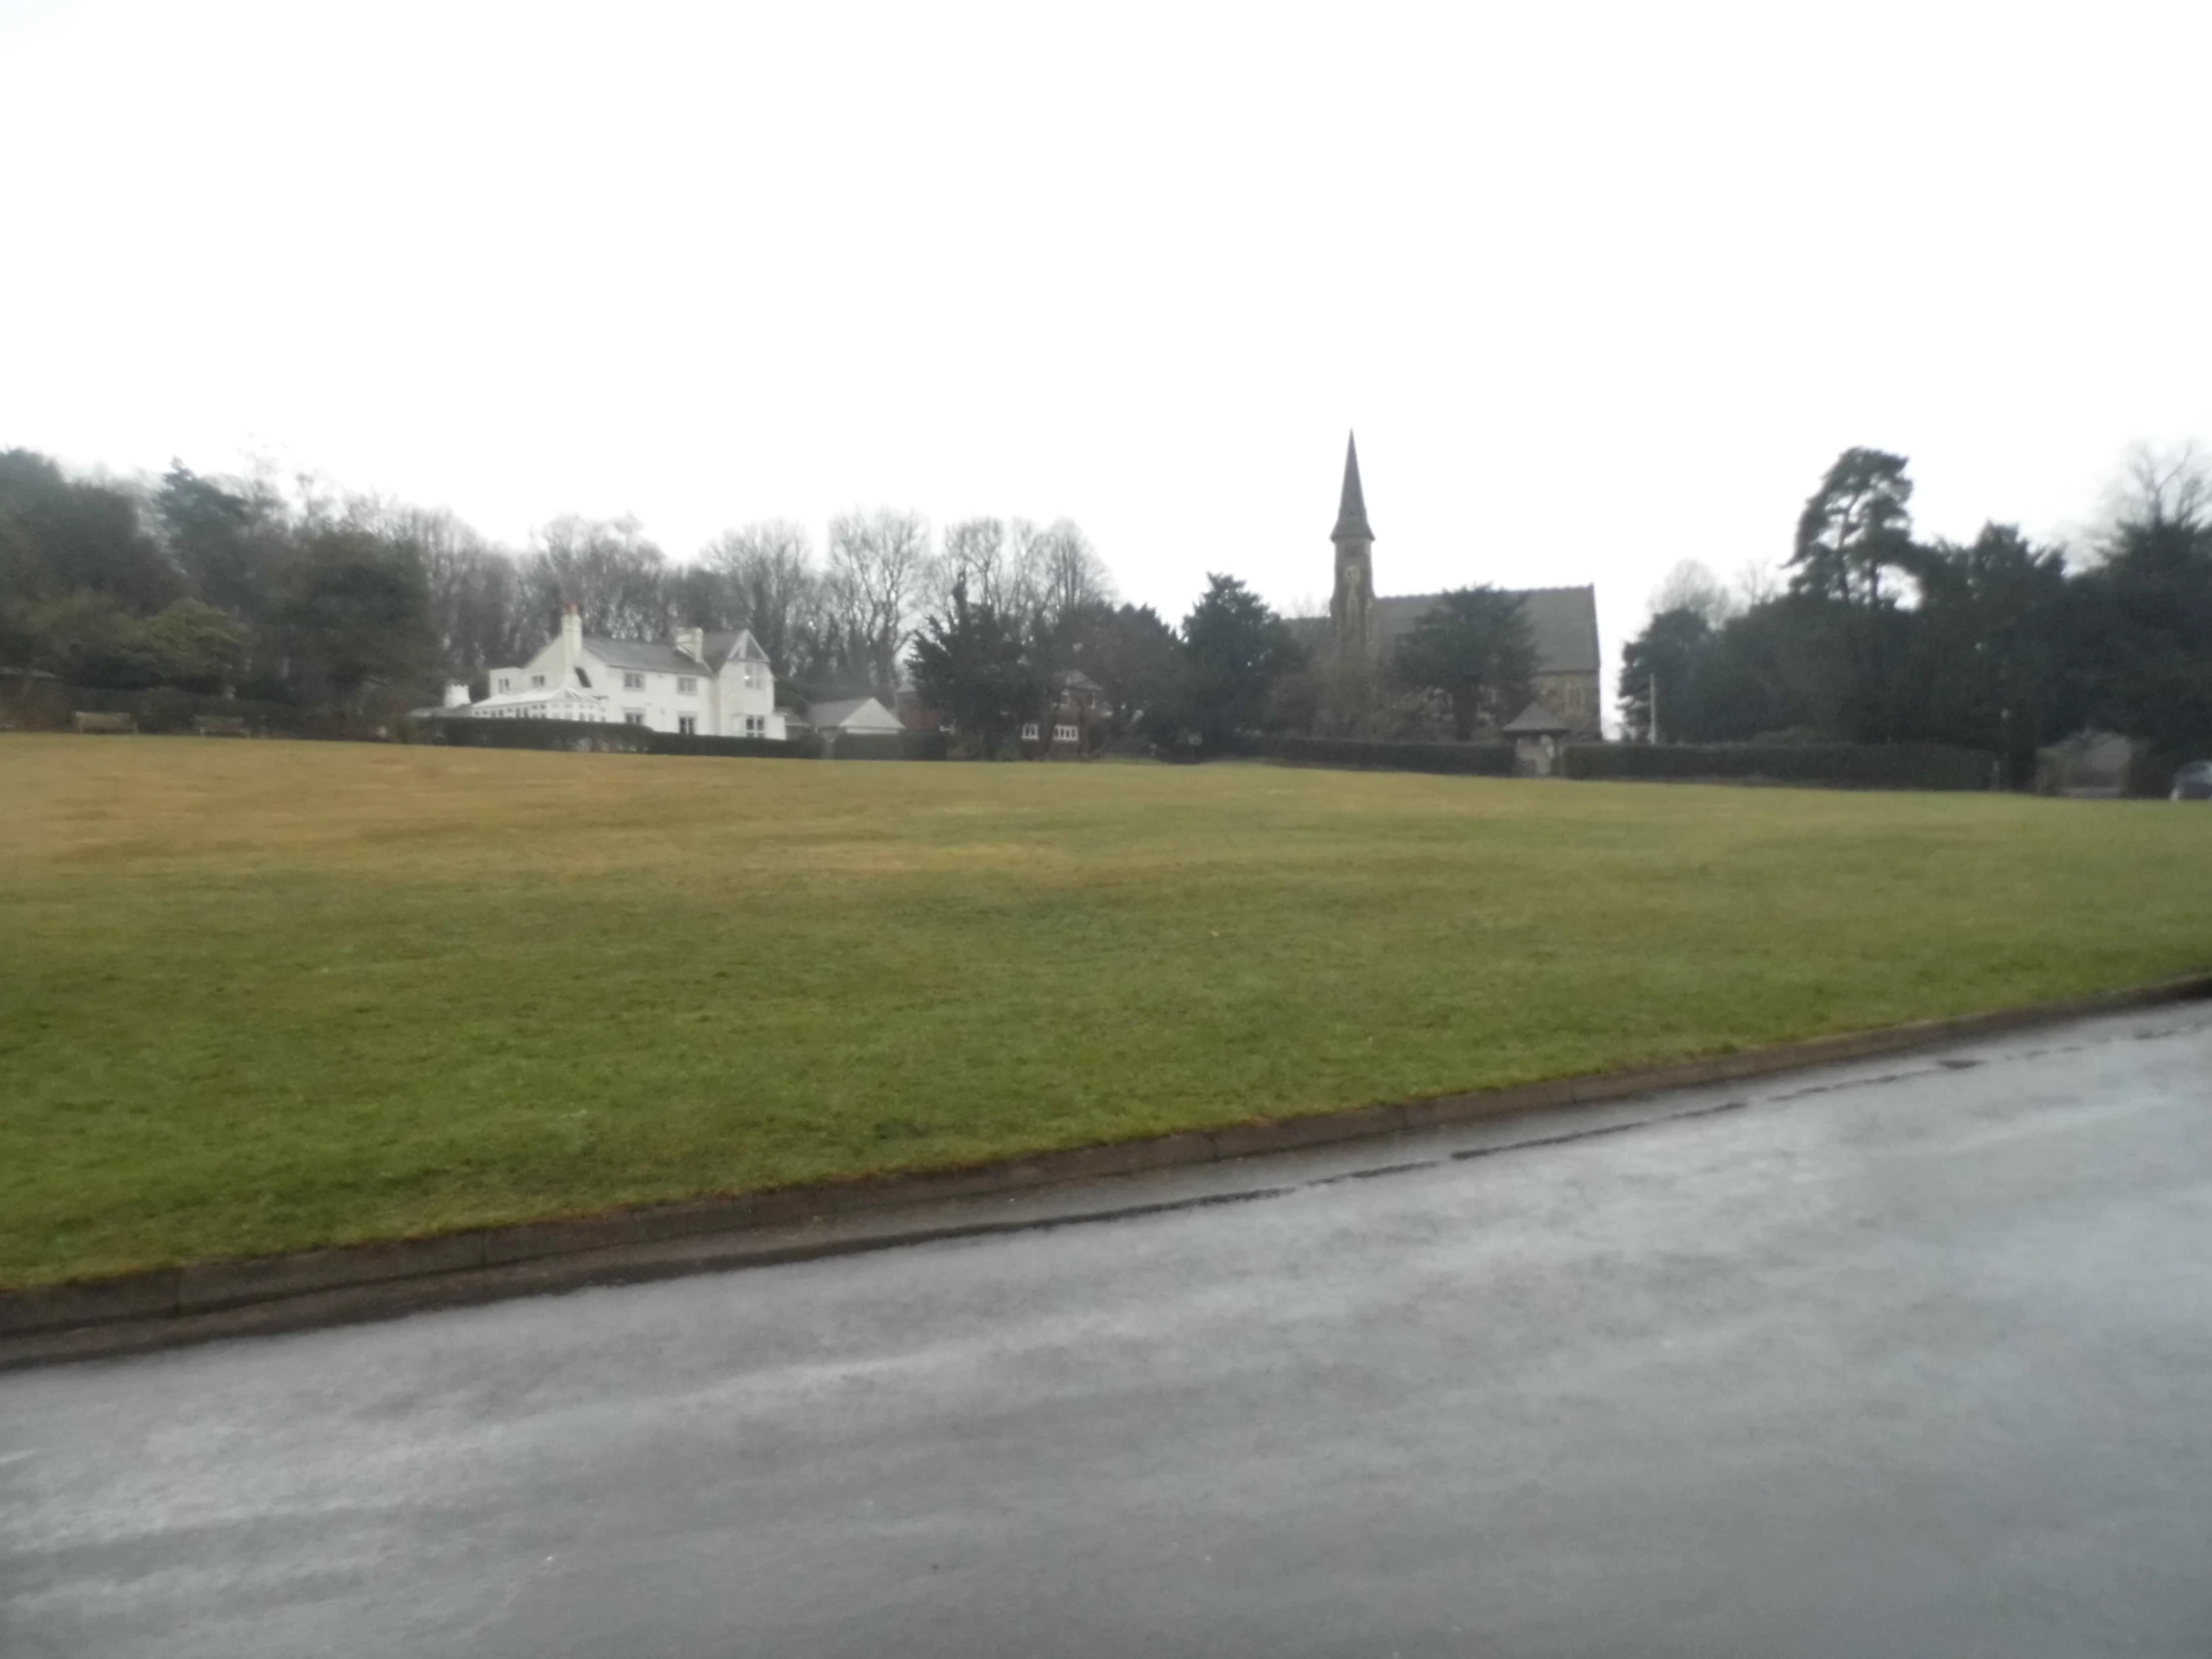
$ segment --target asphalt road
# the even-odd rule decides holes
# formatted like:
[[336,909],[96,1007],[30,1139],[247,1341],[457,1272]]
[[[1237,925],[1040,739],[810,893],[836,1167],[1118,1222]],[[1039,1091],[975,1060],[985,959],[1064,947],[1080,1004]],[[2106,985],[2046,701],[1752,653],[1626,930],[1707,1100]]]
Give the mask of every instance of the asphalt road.
[[413,1317],[387,1324],[0,1377],[0,1654],[41,1655],[952,1655],[2048,1656],[2212,1654],[2212,1012],[2200,1004],[1590,1115],[1382,1143],[1121,1188],[1214,1203],[1133,1219]]

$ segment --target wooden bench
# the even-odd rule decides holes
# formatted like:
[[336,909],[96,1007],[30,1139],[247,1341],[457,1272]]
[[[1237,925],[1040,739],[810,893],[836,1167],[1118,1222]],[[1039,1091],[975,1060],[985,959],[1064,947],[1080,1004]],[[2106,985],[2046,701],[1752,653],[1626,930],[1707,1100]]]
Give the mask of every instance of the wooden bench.
[[74,730],[81,734],[134,734],[137,730],[135,719],[130,714],[83,711],[73,711]]
[[244,717],[230,716],[199,715],[194,718],[194,729],[197,735],[208,737],[249,738],[252,734]]

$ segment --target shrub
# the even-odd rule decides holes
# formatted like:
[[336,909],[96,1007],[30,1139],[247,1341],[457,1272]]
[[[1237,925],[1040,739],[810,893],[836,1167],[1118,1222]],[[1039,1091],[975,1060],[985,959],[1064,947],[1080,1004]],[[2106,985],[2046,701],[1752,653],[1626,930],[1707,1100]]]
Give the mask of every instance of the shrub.
[[1992,785],[1994,757],[1983,751],[1934,745],[1694,745],[1582,744],[1564,746],[1560,774],[1570,779],[1632,781],[1757,781],[1781,784],[1901,790],[1986,790]]
[[666,755],[817,760],[823,758],[824,746],[820,736],[810,733],[784,741],[761,738],[721,737],[660,733],[651,733],[650,749],[653,754]]
[[1403,771],[1460,775],[1510,776],[1514,769],[1514,752],[1512,744],[1400,741],[1288,736],[1268,740],[1262,751],[1275,759],[1291,764]]

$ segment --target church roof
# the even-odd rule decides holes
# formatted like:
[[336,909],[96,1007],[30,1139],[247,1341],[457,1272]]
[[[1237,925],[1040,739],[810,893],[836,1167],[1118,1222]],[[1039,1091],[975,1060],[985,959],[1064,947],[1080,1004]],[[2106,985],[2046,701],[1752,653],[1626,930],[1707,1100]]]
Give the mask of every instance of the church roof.
[[1348,446],[1339,517],[1331,538],[1333,542],[1373,541],[1374,536],[1369,524],[1358,462],[1355,437],[1348,433]]
[[1574,727],[1544,707],[1540,702],[1531,701],[1527,708],[1500,729],[1503,735],[1510,736],[1564,735],[1572,732]]
[[[1601,667],[1593,586],[1507,590],[1518,599],[1535,649],[1538,673],[1597,673]],[[1438,601],[1439,594],[1381,597],[1373,604],[1380,653],[1386,661],[1394,651],[1396,640]]]

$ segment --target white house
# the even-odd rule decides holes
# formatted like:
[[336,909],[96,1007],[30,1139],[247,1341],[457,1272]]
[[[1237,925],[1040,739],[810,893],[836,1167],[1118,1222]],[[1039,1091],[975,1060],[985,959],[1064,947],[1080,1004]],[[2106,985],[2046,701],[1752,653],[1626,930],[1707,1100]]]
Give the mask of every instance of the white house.
[[673,734],[786,740],[786,722],[776,708],[772,666],[748,630],[710,633],[694,628],[679,629],[669,644],[585,637],[574,605],[565,608],[560,634],[525,664],[490,671],[490,694],[464,711],[475,718],[525,718],[621,722]]

